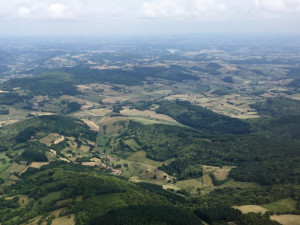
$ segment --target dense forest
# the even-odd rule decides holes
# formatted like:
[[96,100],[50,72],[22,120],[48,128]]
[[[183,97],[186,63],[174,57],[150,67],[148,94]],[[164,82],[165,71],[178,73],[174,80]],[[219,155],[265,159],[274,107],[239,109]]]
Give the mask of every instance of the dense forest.
[[192,105],[191,103],[184,101],[163,101],[160,105],[156,112],[168,115],[172,117],[179,122],[183,124],[194,128],[203,131],[210,133],[217,133],[222,134],[226,133],[239,134],[244,134],[250,132],[248,124],[240,120],[221,115],[213,112],[200,106]]
[[[189,203],[198,201],[196,199],[184,200],[184,198],[174,197],[176,195],[169,191],[164,190],[156,185],[151,185],[135,184],[124,179],[106,175],[99,171],[76,165],[54,162],[47,166],[43,166],[40,170],[36,169],[27,172],[22,175],[22,179],[12,185],[5,188],[2,193],[14,197],[8,199],[0,198],[0,221],[3,225],[20,224],[35,218],[39,215],[38,219],[40,224],[44,221],[49,225],[56,217],[51,215],[51,211],[61,209],[60,216],[68,217],[75,214],[76,224],[86,224],[91,225],[104,223],[113,225],[126,224],[162,224],[175,225],[193,224],[197,225],[202,224],[201,220],[214,224],[222,224],[229,221],[239,224],[255,224],[263,218],[264,224],[277,224],[269,219],[267,215],[246,214],[242,215],[240,211],[226,206],[216,206],[209,208],[200,206],[194,210]],[[25,195],[31,197],[25,205],[20,200]]]

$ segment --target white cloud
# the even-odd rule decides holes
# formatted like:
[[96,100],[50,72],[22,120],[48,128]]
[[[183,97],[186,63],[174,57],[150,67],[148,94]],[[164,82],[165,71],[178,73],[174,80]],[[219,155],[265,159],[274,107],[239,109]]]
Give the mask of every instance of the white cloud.
[[146,2],[142,5],[141,10],[142,14],[147,17],[151,18],[164,17],[180,17],[184,16],[189,13],[188,12],[186,7],[180,1],[176,0],[163,0],[159,1],[151,2]]
[[263,11],[265,11],[277,13],[282,13],[295,12],[299,11],[300,7],[300,0],[258,0],[257,3],[257,5],[261,7],[259,8]]
[[139,19],[137,17],[174,19],[185,20],[194,19],[198,20],[209,19],[225,20],[229,18],[235,18],[237,19],[250,17],[254,18],[264,13],[268,13],[278,17],[293,13],[296,17],[300,18],[300,15],[296,15],[300,10],[300,0],[125,0],[112,0],[108,1],[104,0],[46,0],[39,1],[35,0],[0,0],[0,18],[25,17],[35,19],[71,19],[75,18],[84,20],[88,19],[92,20],[99,17],[112,18],[116,16],[121,17],[133,17]]
[[[51,23],[60,26],[69,26],[72,22],[76,28],[76,23],[84,23],[97,28],[100,26],[114,26],[126,30],[125,27],[130,26],[134,30],[137,23],[141,28],[146,24],[152,23],[154,28],[156,25],[161,31],[173,27],[176,29],[178,23],[193,24],[213,23],[225,24],[237,24],[241,27],[249,21],[260,25],[264,21],[285,21],[285,24],[294,23],[300,29],[300,0],[38,0],[0,0],[0,24],[7,24],[8,21],[15,23],[23,22],[41,24]],[[3,29],[0,25],[0,30]]]
[[[152,18],[172,18],[176,17],[179,19],[197,19],[201,20],[206,19],[218,20],[237,19],[260,19],[263,14],[273,14],[274,17],[283,17],[290,13],[297,13],[300,9],[300,0],[172,0],[150,0],[143,3],[140,10],[145,17]],[[300,15],[295,15],[299,18],[300,18]]]
[[67,15],[67,6],[63,4],[53,4],[49,6],[48,11],[50,17],[53,18],[57,19],[69,17]]
[[25,7],[21,7],[20,9],[19,7],[18,14],[20,17],[25,17],[29,15],[31,11],[29,8]]

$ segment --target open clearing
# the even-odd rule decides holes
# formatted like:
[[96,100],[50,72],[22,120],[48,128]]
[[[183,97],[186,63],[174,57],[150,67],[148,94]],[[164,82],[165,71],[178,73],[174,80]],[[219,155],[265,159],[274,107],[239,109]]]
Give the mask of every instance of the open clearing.
[[53,200],[58,200],[60,197],[62,193],[61,191],[57,192],[53,192],[48,194],[42,198],[39,200],[41,200],[43,204],[47,204],[51,202]]
[[119,69],[123,67],[117,66],[93,66],[89,68],[94,69],[101,70],[112,69]]
[[29,167],[38,168],[38,169],[42,166],[47,165],[50,163],[48,162],[32,162],[29,166]]
[[2,164],[1,162],[0,167],[0,172],[1,174],[3,170],[4,172],[10,165],[10,163]]
[[275,212],[275,213],[278,212],[283,213],[295,210],[297,202],[291,198],[285,198],[287,199],[282,199],[271,203],[269,204],[262,205],[262,206],[270,211]]
[[132,98],[129,96],[124,96],[124,94],[121,94],[117,96],[112,96],[104,98],[102,101],[103,103],[108,104],[113,104],[119,102],[129,101]]
[[38,216],[32,219],[28,222],[25,224],[30,225],[38,225],[39,219],[40,221],[41,216]]
[[83,122],[88,125],[90,129],[94,131],[98,131],[99,130],[99,126],[92,121],[87,119],[82,119]]
[[89,111],[95,116],[105,116],[109,113],[111,113],[111,110],[107,108],[102,108],[98,109],[93,109]]
[[201,178],[193,178],[195,179],[191,179],[179,181],[176,182],[175,186],[183,190],[186,190],[193,194],[197,194],[197,190],[198,188],[202,188],[203,187],[203,183]]
[[48,214],[53,215],[56,217],[59,217],[59,215],[62,211],[66,209],[67,208],[60,208],[58,209],[57,209],[53,211],[52,211]]
[[42,112],[32,111],[31,114],[35,116],[42,116],[53,115],[56,113],[46,112]]
[[50,163],[48,162],[32,162],[29,166],[25,168],[24,166],[24,169],[21,171],[20,171],[19,175],[23,174],[29,167],[36,168],[38,169],[42,166],[47,165]]
[[97,117],[102,117],[107,116],[110,112],[111,114],[112,110],[107,108],[101,108],[99,109],[86,109],[74,112],[72,115],[73,116],[80,119],[84,118],[86,119],[90,117],[93,117],[94,120],[96,116]]
[[135,151],[137,151],[141,149],[141,146],[133,139],[127,139],[129,140],[125,140],[124,143],[129,146],[129,147]]
[[[167,182],[171,177],[170,177],[163,171],[156,169],[156,167],[151,166],[144,164],[138,163],[136,164],[131,166],[131,172],[129,172],[133,175],[130,175],[129,180],[130,180],[134,182],[146,182],[155,184],[160,185],[165,185]],[[153,178],[153,176],[156,176],[156,179]]]
[[9,178],[14,172],[20,173],[18,172],[20,172],[26,168],[26,165],[13,163],[13,164],[10,165],[6,170],[1,173],[0,178],[5,179]]
[[63,136],[61,136],[53,142],[54,145],[55,143],[55,145],[60,143],[65,140],[65,137]]
[[0,127],[4,126],[5,125],[10,125],[18,122],[20,120],[7,120],[3,121],[0,121]]
[[173,125],[175,124],[164,120],[163,120],[148,118],[131,117],[130,117],[131,120],[137,122],[138,122],[145,125],[158,124],[162,124]]
[[69,215],[61,217],[56,218],[52,221],[52,225],[75,225],[75,216],[76,215],[72,214],[70,215]]
[[202,178],[203,182],[203,188],[213,187],[215,185],[213,185],[211,177],[210,178],[209,174],[204,174]]
[[19,197],[19,199],[18,203],[19,203],[21,207],[25,207],[28,203],[30,199],[29,197],[25,195],[26,196],[23,196]]
[[282,224],[283,225],[300,225],[300,215],[296,215],[289,214],[285,215],[273,215],[272,214],[271,219],[276,221]]
[[127,160],[134,161],[149,165],[155,166],[157,167],[162,165],[163,164],[167,164],[171,161],[169,160],[165,162],[161,162],[152,160],[146,157],[146,153],[147,154],[145,151],[141,150],[141,151],[136,152],[132,154],[132,155],[127,158]]
[[96,107],[100,105],[97,103],[88,101],[84,99],[73,96],[65,95],[64,95],[59,98],[59,100],[60,102],[64,100],[70,102],[75,102],[81,105],[81,109],[86,109],[92,107]]
[[262,207],[263,206],[255,205],[245,205],[241,206],[234,206],[232,207],[239,210],[243,213],[247,213],[251,212],[258,213],[264,213],[268,211],[268,210]]
[[163,185],[162,184],[163,189],[168,190],[168,189],[172,189],[178,191],[176,190],[180,190],[180,188],[173,184],[168,184],[170,183]]
[[203,173],[206,174],[211,173],[209,172],[213,172],[219,169],[219,167],[214,166],[202,165],[203,169]]
[[151,119],[155,119],[167,121],[176,124],[181,124],[177,122],[177,121],[170,117],[166,115],[162,114],[157,114],[156,112],[149,110],[142,111],[134,109],[130,109],[126,108],[119,113],[125,115],[129,117],[139,117]]
[[225,95],[221,96],[213,94],[212,95],[212,91],[208,91],[204,95],[200,94],[181,94],[171,95],[164,98],[167,100],[176,100],[176,99],[190,102],[193,104],[197,104],[205,108],[207,108],[217,113],[236,118],[244,119],[249,118],[259,118],[258,113],[254,109],[249,106],[257,101],[262,100],[262,98],[258,97],[240,96],[242,95],[237,94]]
[[120,130],[127,127],[129,122],[127,117],[108,117],[103,121],[103,125],[102,128],[104,129],[105,126],[105,133],[113,136],[117,136],[119,135],[118,132]]
[[224,180],[228,177],[230,170],[234,167],[225,166],[221,168],[219,168],[214,172],[212,173],[215,175],[216,179],[220,180]]
[[[40,142],[48,146],[49,146],[55,142],[57,140],[59,140],[63,137],[60,134],[56,133],[49,133],[47,136],[41,139],[40,138]],[[62,142],[64,140],[63,138]]]

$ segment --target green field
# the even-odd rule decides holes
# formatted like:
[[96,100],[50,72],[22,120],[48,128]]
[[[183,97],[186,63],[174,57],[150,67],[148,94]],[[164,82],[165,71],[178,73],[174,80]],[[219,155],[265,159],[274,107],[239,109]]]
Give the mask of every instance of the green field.
[[129,147],[135,151],[137,151],[142,147],[137,143],[136,142],[134,139],[127,139],[129,140],[125,140],[124,143],[129,146]]
[[97,145],[102,147],[106,145],[109,141],[109,139],[103,136],[98,136],[97,138],[97,142],[96,140]]
[[297,201],[291,198],[285,198],[287,199],[283,199],[270,203],[271,204],[260,205],[263,207],[275,213],[288,213],[293,211],[296,210]]
[[12,164],[7,164],[4,166],[2,167],[5,167],[5,170],[2,170],[1,174],[0,172],[0,178],[5,179],[3,180],[7,180],[15,171],[17,174],[20,173],[24,168],[25,170],[26,165],[21,165],[14,163]]
[[52,201],[58,201],[56,200],[60,199],[62,192],[60,191],[56,192],[49,193],[45,196],[40,199],[43,205],[44,204],[48,204]]
[[1,173],[7,169],[11,164],[10,163],[2,164],[1,162],[0,167],[0,175],[1,177]]

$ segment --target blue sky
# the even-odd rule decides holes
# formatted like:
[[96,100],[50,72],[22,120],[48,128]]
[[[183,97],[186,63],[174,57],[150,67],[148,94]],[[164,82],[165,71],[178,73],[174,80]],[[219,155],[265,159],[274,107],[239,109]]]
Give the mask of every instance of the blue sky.
[[300,33],[300,0],[105,0],[4,0],[0,0],[0,35],[34,36],[45,35],[55,36],[64,35],[82,35],[86,36],[91,35],[147,35],[201,33],[294,33]]

